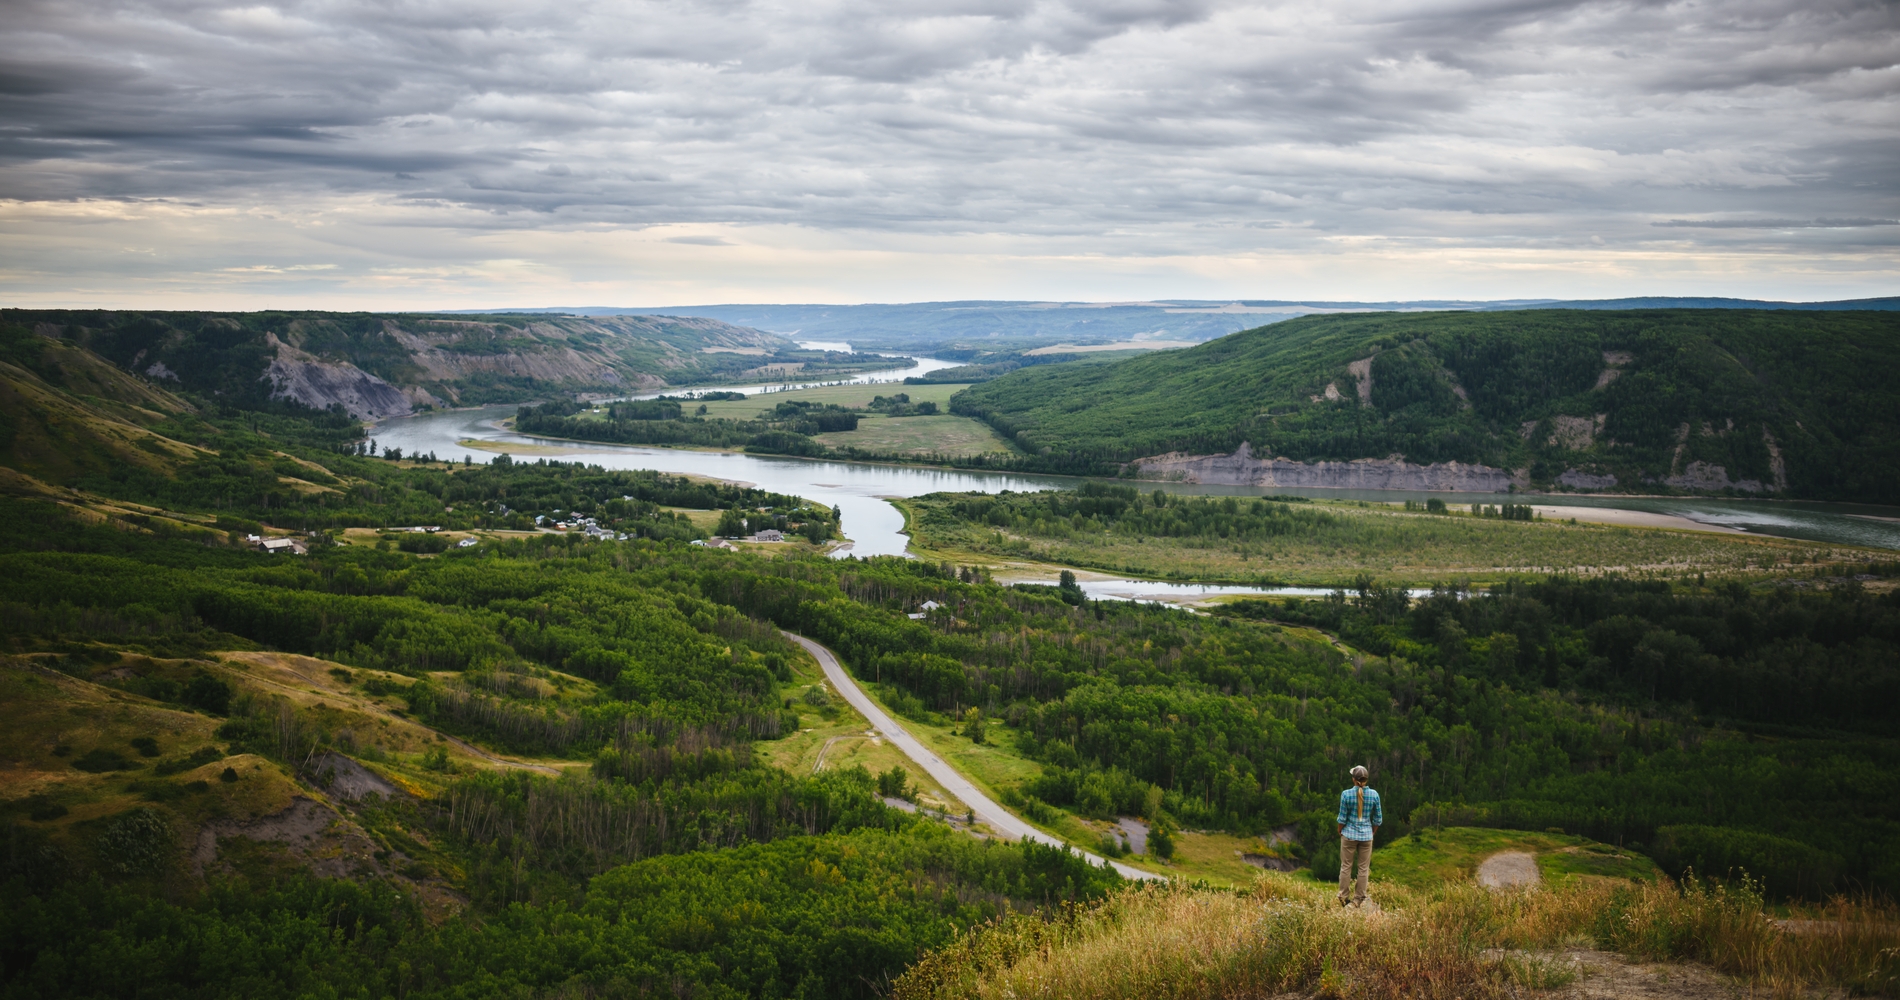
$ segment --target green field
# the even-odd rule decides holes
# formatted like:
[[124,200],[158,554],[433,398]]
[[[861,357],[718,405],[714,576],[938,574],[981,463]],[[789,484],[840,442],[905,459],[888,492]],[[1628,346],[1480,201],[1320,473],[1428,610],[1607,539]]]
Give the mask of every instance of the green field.
[[857,430],[814,435],[814,439],[832,448],[853,448],[890,454],[955,456],[985,453],[1006,453],[1011,449],[986,425],[969,418],[949,415],[892,417],[876,415],[863,418]]
[[[1140,533],[1115,518],[1056,516],[1044,509],[1050,493],[997,498],[960,494],[937,494],[897,501],[906,512],[913,549],[922,554],[989,562],[1022,560],[1164,579],[1259,581],[1323,585],[1344,583],[1365,572],[1386,583],[1490,582],[1528,574],[1569,573],[1677,576],[1696,573],[1747,574],[1863,562],[1878,555],[1858,548],[1779,538],[1553,521],[1510,521],[1494,518],[1414,512],[1350,501],[1319,501],[1291,506],[1306,522],[1298,530],[1250,531],[1244,511],[1233,525],[1214,524],[1204,533],[1168,535]],[[1175,510],[1221,504],[1220,498],[1175,497]],[[976,513],[973,502],[988,512],[1005,512],[1001,518]]]
[[702,404],[687,402],[683,405],[689,413],[699,405],[705,405],[710,419],[751,420],[770,413],[777,404],[784,402],[805,402],[849,408],[865,408],[878,396],[890,396],[900,393],[906,394],[914,403],[934,402],[947,410],[949,400],[957,392],[968,387],[964,384],[926,385],[917,386],[888,383],[871,383],[819,387],[748,395],[747,399],[735,401],[706,401]]

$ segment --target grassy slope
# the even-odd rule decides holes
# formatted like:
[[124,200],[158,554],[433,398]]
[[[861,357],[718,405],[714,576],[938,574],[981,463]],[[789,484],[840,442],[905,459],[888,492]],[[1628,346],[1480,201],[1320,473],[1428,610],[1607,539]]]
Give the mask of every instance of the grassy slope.
[[1286,535],[1256,542],[1075,532],[1059,537],[1002,529],[957,518],[952,507],[957,495],[940,494],[897,501],[906,514],[913,549],[922,555],[980,561],[1025,560],[1148,577],[1251,582],[1264,579],[1291,584],[1338,584],[1364,572],[1389,582],[1424,585],[1461,580],[1483,583],[1518,575],[1557,572],[1741,573],[1869,558],[1866,550],[1769,537],[1555,522],[1520,522],[1467,516],[1413,513],[1382,506],[1320,501],[1312,506],[1345,519],[1345,525],[1322,532]]
[[1529,892],[1487,892],[1467,884],[1385,888],[1377,912],[1340,908],[1327,888],[1285,876],[1265,875],[1241,893],[1186,886],[1130,887],[1061,921],[1009,920],[991,923],[925,957],[892,987],[895,1000],[1037,1000],[1218,997],[1458,997],[1487,1000],[1539,995],[1692,998],[1740,995],[1806,996],[1817,985],[1845,987],[1847,992],[1892,995],[1899,935],[1891,903],[1842,900],[1819,912],[1829,932],[1796,932],[1770,921],[1760,899],[1743,892],[1587,879]]
[[22,363],[0,362],[0,463],[41,479],[61,481],[127,464],[165,473],[201,453],[197,449],[148,430],[148,426],[191,409],[188,404],[121,371],[84,349],[51,340],[36,344],[38,357]]
[[[1725,466],[1731,478],[1773,479],[1764,426],[1779,444],[1794,495],[1870,500],[1900,498],[1900,451],[1893,414],[1900,413],[1900,314],[1861,312],[1813,314],[1701,310],[1610,312],[1546,310],[1529,312],[1342,315],[1295,320],[1232,335],[1194,348],[1089,367],[1053,366],[1025,369],[958,394],[957,410],[984,418],[1029,447],[1048,450],[1041,463],[1053,471],[1110,471],[1120,462],[1171,451],[1228,453],[1245,440],[1262,452],[1304,460],[1382,458],[1395,452],[1419,462],[1454,460],[1525,470],[1541,485],[1573,467],[1616,474],[1625,486],[1664,478],[1698,460]],[[1580,450],[1552,440],[1556,416],[1591,417],[1606,414],[1604,433]],[[1349,362],[1373,357],[1370,407],[1360,405]],[[1628,352],[1618,377],[1599,390],[1606,352]],[[1323,399],[1330,383],[1344,398]],[[1676,451],[1683,423],[1692,431]]]

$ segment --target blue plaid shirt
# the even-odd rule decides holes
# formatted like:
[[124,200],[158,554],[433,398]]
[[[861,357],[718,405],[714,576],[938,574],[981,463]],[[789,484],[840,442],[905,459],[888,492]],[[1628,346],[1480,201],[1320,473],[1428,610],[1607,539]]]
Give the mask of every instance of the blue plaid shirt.
[[1357,841],[1373,841],[1375,828],[1383,823],[1383,814],[1379,793],[1375,790],[1356,786],[1344,790],[1341,794],[1336,823],[1345,825],[1341,835],[1346,839]]

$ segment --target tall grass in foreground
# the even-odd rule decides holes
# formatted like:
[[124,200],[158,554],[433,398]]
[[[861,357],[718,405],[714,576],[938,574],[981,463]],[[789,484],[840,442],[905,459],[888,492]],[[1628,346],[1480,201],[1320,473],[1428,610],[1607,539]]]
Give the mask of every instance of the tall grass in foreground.
[[1266,875],[1249,891],[1232,892],[1175,886],[1134,886],[1092,907],[1067,909],[1053,919],[1013,916],[979,927],[918,963],[894,985],[894,1000],[1106,1000],[1110,998],[1248,998],[1299,992],[1331,997],[1486,998],[1566,985],[1577,973],[1560,952],[1592,945],[1642,958],[1702,960],[1774,996],[1797,996],[1805,985],[1828,984],[1892,996],[1900,983],[1900,925],[1891,906],[1837,900],[1792,931],[1772,922],[1753,888],[1702,883],[1628,885],[1581,879],[1546,888],[1497,893],[1464,884],[1423,893],[1385,886],[1379,896],[1383,913],[1340,910],[1328,890],[1302,885],[1290,877]]

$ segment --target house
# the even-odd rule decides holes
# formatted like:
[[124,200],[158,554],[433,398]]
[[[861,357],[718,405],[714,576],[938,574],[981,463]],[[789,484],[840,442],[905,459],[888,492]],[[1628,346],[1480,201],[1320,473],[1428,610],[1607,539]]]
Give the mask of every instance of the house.
[[936,610],[942,606],[940,603],[933,600],[928,600],[921,605],[921,609],[926,612],[932,611]]
[[784,538],[783,533],[776,529],[763,529],[754,534],[751,540],[757,542],[783,542]]
[[289,553],[299,555],[307,555],[307,549],[301,542],[290,538],[266,538],[260,544],[260,548],[267,553],[276,554]]
[[471,537],[460,540],[457,544],[459,548],[466,548],[473,547],[479,544],[479,540],[475,538]]

